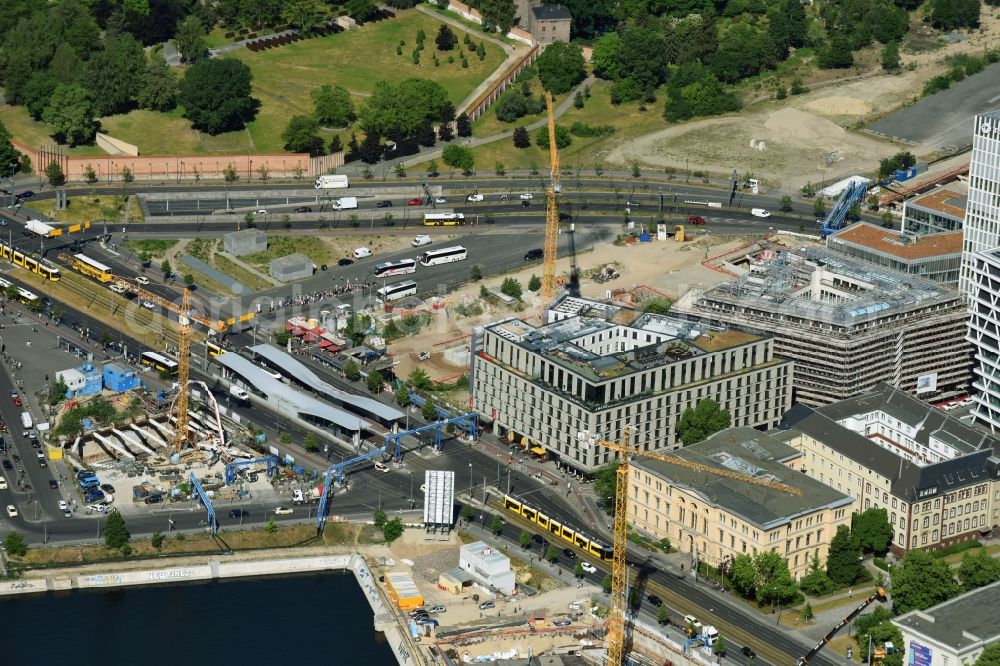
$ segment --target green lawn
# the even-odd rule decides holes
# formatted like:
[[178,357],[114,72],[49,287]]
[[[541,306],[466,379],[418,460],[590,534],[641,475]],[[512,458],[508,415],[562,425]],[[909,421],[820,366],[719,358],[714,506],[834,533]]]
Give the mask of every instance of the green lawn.
[[328,264],[332,263],[332,255],[327,244],[314,238],[283,236],[268,236],[268,249],[264,252],[241,256],[242,261],[265,273],[268,271],[270,260],[298,252],[308,257],[317,265]]
[[145,252],[149,253],[152,258],[157,259],[161,259],[165,254],[169,250],[177,244],[178,240],[145,239],[143,240],[129,240],[125,241],[125,247],[131,251],[138,254]]
[[[548,115],[545,110],[537,114],[529,114],[509,123],[501,121],[497,118],[494,106],[492,106],[473,123],[473,135],[479,137],[489,136],[507,131],[511,131],[519,126],[526,126],[537,121],[545,119]],[[565,95],[553,95],[555,108],[565,99]],[[533,93],[537,96],[542,88],[536,83],[533,88]],[[515,86],[514,90],[520,91],[520,86]]]
[[[67,210],[55,210],[53,205],[53,210],[41,210],[46,214],[61,223],[73,223],[104,220],[112,223],[121,219],[125,200],[118,196],[92,196],[78,195],[69,197]],[[46,204],[50,204],[50,200],[45,200]]]
[[[468,69],[461,68],[458,49],[462,47],[460,34],[458,47],[451,52],[455,59],[454,63],[447,63],[447,54],[439,53],[439,67],[433,67],[431,56],[434,46],[433,40],[442,22],[414,10],[398,11],[396,19],[363,25],[358,29],[303,41],[267,51],[255,53],[248,50],[235,51],[230,55],[244,61],[253,71],[254,96],[262,102],[262,108],[249,128],[257,151],[280,151],[282,147],[281,133],[291,116],[310,113],[312,109],[310,93],[324,84],[340,84],[351,92],[356,105],[361,106],[377,80],[400,81],[412,77],[432,79],[444,87],[451,101],[457,105],[503,62],[504,55],[499,47],[486,43],[486,59],[482,62],[473,54],[468,54]],[[426,38],[419,65],[414,65],[411,58],[418,29],[423,29]],[[396,45],[405,40],[402,55],[396,55]],[[342,133],[345,143],[349,131]]]
[[[451,101],[457,105],[502,63],[505,56],[497,45],[485,43],[486,56],[483,62],[473,53],[468,54],[469,68],[462,69],[458,55],[464,33],[459,33],[459,45],[451,52],[456,62],[448,64],[446,54],[439,54],[440,66],[433,67],[431,56],[440,21],[415,10],[397,11],[397,18],[363,25],[357,30],[309,39],[257,53],[242,49],[229,54],[245,62],[253,72],[253,94],[263,105],[247,130],[227,133],[213,137],[193,130],[180,109],[165,113],[137,111],[101,119],[102,131],[139,147],[140,155],[165,155],[211,153],[277,152],[283,151],[282,131],[292,115],[311,113],[312,108],[310,93],[323,84],[339,84],[351,91],[357,105],[362,104],[377,80],[399,81],[413,77],[433,79],[444,87]],[[0,105],[0,120],[13,136],[33,147],[53,144],[48,126],[32,120],[23,107]],[[424,30],[426,38],[419,65],[414,65],[411,58],[418,28]],[[70,155],[106,155],[96,145],[66,149]],[[406,41],[402,55],[397,56],[395,50],[400,40]],[[213,44],[225,32],[212,31]],[[345,142],[350,134],[347,130],[342,137]]]

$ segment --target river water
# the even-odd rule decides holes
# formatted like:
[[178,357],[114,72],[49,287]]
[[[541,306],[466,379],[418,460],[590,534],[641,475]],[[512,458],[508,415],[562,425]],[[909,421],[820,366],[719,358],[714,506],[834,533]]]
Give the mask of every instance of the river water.
[[390,666],[397,663],[381,633],[374,631],[372,611],[352,574],[305,575],[128,588],[110,591],[83,591],[0,598],[0,656],[10,666],[58,665],[143,666],[258,665],[274,666],[288,664]]

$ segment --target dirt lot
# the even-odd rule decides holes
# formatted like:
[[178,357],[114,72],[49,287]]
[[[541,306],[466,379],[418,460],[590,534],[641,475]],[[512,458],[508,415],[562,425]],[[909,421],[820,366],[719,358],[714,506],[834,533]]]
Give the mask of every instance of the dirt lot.
[[[897,148],[889,142],[851,130],[887,115],[917,97],[926,81],[947,69],[942,60],[948,55],[977,53],[1000,44],[1000,9],[984,6],[981,29],[960,42],[918,53],[902,53],[903,69],[900,74],[845,72],[842,82],[831,82],[808,93],[778,101],[766,101],[751,105],[742,114],[720,118],[710,118],[670,127],[625,142],[606,156],[610,163],[625,164],[635,161],[660,168],[673,167],[682,172],[688,168],[728,174],[734,167],[740,174],[750,172],[767,180],[772,189],[796,190],[806,183],[842,177],[856,171],[870,171],[878,160],[895,152]],[[918,146],[913,150],[919,156],[930,147]],[[937,37],[929,34],[924,40],[932,44]],[[912,62],[914,70],[905,69]]]
[[[709,234],[684,243],[677,243],[672,240],[621,246],[602,246],[599,251],[581,256],[579,267],[583,276],[608,264],[614,264],[622,275],[618,280],[601,284],[588,277],[581,278],[581,296],[603,300],[607,289],[631,289],[640,285],[649,286],[674,299],[691,287],[706,288],[725,280],[725,276],[700,264],[708,256],[713,256],[738,247],[746,241],[741,238],[713,236]],[[470,329],[511,315],[540,324],[538,295],[525,289],[522,298],[524,302],[520,309],[497,302],[484,302],[479,297],[479,283],[468,285],[449,295],[446,306],[432,311],[432,323],[416,335],[403,338],[390,344],[390,352],[395,355],[397,376],[407,376],[416,367],[421,367],[434,380],[452,379],[468,369],[468,361],[454,362],[445,357],[445,349],[468,346]],[[539,274],[540,268],[535,266],[510,274],[526,286],[532,274]],[[505,276],[497,276],[482,281],[488,289],[497,289]],[[570,268],[568,258],[557,263],[557,275],[568,276]],[[473,316],[462,316],[457,312],[463,306],[473,311],[481,309],[483,313]],[[416,356],[423,351],[433,352],[429,360],[420,362]]]

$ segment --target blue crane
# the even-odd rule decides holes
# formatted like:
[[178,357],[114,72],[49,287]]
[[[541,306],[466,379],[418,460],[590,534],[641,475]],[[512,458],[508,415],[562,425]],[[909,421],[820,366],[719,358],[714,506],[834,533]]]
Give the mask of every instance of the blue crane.
[[840,195],[836,203],[823,222],[821,229],[821,237],[825,238],[829,235],[841,229],[850,207],[855,203],[860,203],[868,191],[871,181],[865,178],[860,178],[850,183]]
[[218,534],[219,525],[215,511],[211,501],[201,484],[192,471],[189,478],[194,493],[198,498],[201,503],[207,510],[207,516],[206,523],[210,528],[213,535]]
[[380,457],[384,459],[391,455],[398,465],[402,460],[401,442],[404,437],[430,431],[435,432],[435,447],[438,452],[442,450],[445,428],[450,424],[475,436],[477,430],[478,414],[472,412],[460,416],[445,418],[434,423],[409,430],[388,435],[384,446],[333,465],[328,468],[324,475],[323,489],[317,512],[317,531],[321,534],[328,512],[332,483],[343,484],[346,477],[346,471],[349,467]]
[[280,462],[274,455],[250,460],[236,460],[227,464],[225,472],[225,482],[227,485],[231,484],[235,481],[237,469],[254,464],[263,462],[267,464],[266,471],[267,476],[270,477],[277,472]]

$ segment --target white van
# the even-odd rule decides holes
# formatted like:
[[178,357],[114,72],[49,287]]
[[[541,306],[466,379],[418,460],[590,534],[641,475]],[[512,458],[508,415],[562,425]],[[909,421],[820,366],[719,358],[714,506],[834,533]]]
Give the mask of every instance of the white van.
[[239,400],[244,401],[249,400],[249,393],[242,388],[231,384],[229,391],[231,395]]
[[33,421],[31,416],[29,412],[25,411],[20,415],[22,425],[24,430],[29,430],[33,428]]
[[767,218],[771,216],[771,214],[768,210],[761,208],[751,208],[751,214],[756,217]]

